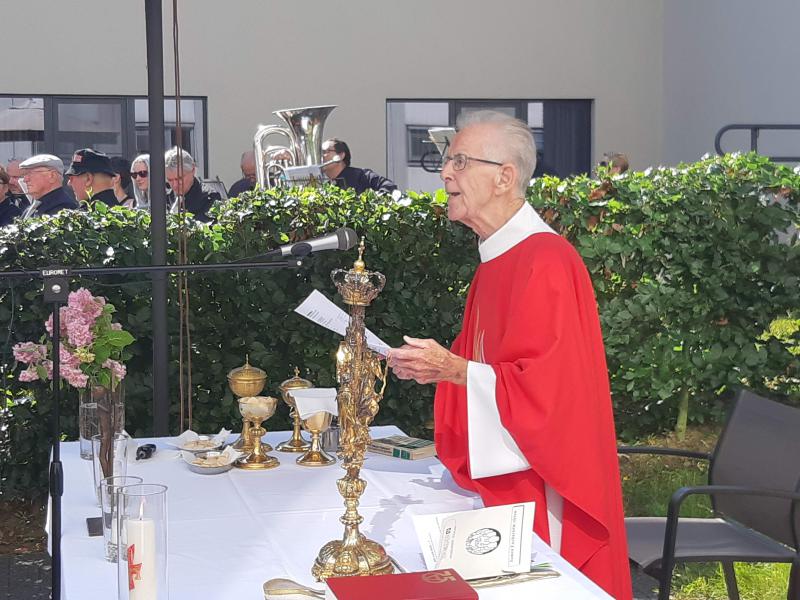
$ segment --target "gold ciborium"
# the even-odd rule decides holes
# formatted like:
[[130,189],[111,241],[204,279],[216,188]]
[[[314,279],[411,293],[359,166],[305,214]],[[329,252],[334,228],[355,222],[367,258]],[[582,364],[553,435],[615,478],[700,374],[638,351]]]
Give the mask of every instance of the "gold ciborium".
[[324,451],[320,441],[320,435],[330,427],[332,419],[331,413],[324,411],[321,411],[311,414],[302,420],[303,428],[311,434],[311,441],[309,449],[300,457],[296,461],[298,465],[313,467],[330,465],[336,462],[335,458]]
[[[386,370],[382,367],[380,358],[367,347],[365,338],[364,315],[365,309],[384,287],[385,277],[380,273],[366,271],[363,259],[364,243],[362,239],[359,249],[359,257],[351,270],[333,270],[332,278],[346,304],[350,305],[350,322],[337,353],[337,379],[339,386],[337,397],[340,429],[339,456],[347,475],[337,481],[338,490],[343,497],[346,510],[340,520],[344,525],[343,539],[329,542],[321,548],[312,568],[312,574],[318,580],[339,576],[387,574],[393,572],[391,559],[380,544],[365,537],[357,528],[363,520],[356,509],[366,486],[366,481],[360,478],[360,471],[370,439],[369,426],[378,410],[386,386]],[[375,389],[376,380],[380,385],[380,390]]]
[[[238,398],[257,396],[264,388],[267,377],[265,371],[256,367],[252,367],[249,363],[249,355],[247,355],[245,364],[230,371],[227,376],[230,389]],[[250,424],[246,419],[243,423],[242,435],[231,445],[237,450],[247,453],[253,451],[253,444],[249,430]],[[265,451],[270,452],[272,449],[268,444],[264,444]]]
[[282,442],[276,446],[276,450],[284,452],[306,452],[311,447],[309,443],[303,439],[300,430],[301,425],[299,416],[297,412],[295,400],[291,394],[292,390],[301,389],[306,389],[314,387],[310,381],[299,377],[299,369],[295,367],[295,376],[284,381],[279,387],[283,401],[290,407],[290,415],[293,420],[293,431],[292,436],[289,440]]
[[249,439],[252,444],[252,450],[235,461],[234,465],[239,468],[252,470],[273,468],[279,465],[278,459],[265,453],[269,451],[267,444],[262,443],[261,438],[267,432],[261,424],[273,415],[277,406],[278,401],[275,397],[261,396],[239,398],[239,410],[244,420],[248,425]]

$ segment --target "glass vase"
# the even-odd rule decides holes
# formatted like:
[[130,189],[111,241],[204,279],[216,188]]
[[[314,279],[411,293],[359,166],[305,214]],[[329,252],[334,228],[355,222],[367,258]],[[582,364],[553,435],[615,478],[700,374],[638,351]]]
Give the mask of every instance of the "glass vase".
[[168,554],[167,541],[167,486],[155,484],[137,484],[121,487],[118,492],[117,521],[118,551],[117,557],[118,577],[118,600],[169,600],[167,558]]
[[124,430],[125,421],[124,386],[120,381],[114,390],[103,386],[91,386],[79,390],[79,429],[80,455],[82,459],[92,460],[92,451],[91,440],[94,435],[98,435],[108,428],[114,433],[120,433]]

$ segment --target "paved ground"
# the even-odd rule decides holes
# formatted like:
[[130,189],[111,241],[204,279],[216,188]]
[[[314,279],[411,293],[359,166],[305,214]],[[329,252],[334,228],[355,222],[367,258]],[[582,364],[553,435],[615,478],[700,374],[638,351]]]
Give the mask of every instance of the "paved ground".
[[[50,580],[51,576],[49,555],[44,554],[25,554],[16,556],[8,555],[0,555],[0,600],[48,600],[50,596]],[[654,592],[656,581],[643,574],[632,571],[634,583],[634,600],[654,600],[658,595]]]
[[48,600],[50,596],[50,587],[51,573],[49,556],[45,554],[23,554],[21,555],[0,555],[0,600]]

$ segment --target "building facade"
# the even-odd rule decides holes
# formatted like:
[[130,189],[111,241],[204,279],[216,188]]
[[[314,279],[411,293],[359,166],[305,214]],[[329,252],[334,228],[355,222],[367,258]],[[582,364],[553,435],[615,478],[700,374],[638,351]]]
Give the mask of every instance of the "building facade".
[[[526,120],[537,138],[543,164],[558,174],[588,170],[606,151],[626,152],[634,168],[696,159],[713,148],[713,133],[727,122],[793,118],[800,78],[788,86],[795,102],[772,99],[766,112],[759,98],[734,101],[731,83],[718,75],[718,65],[687,55],[687,49],[713,46],[705,38],[718,22],[730,29],[746,19],[751,25],[789,26],[773,20],[775,11],[800,15],[794,0],[771,0],[752,8],[743,0],[602,0],[502,0],[493,4],[474,0],[404,1],[351,0],[339,3],[240,0],[228,3],[196,0],[178,3],[183,143],[198,159],[205,177],[220,176],[228,185],[239,177],[239,154],[250,148],[258,124],[279,122],[271,111],[283,108],[329,104],[338,105],[326,122],[324,136],[345,139],[353,152],[353,164],[387,174],[403,187],[429,190],[438,186],[437,175],[419,165],[428,148],[422,141],[426,127],[451,125],[460,112],[486,107],[502,110]],[[144,2],[29,0],[4,6],[6,69],[0,99],[0,162],[42,150],[68,157],[75,148],[89,146],[130,158],[147,148],[146,64]],[[164,2],[165,94],[175,94],[171,2]],[[176,140],[175,102],[166,102],[165,146]],[[733,34],[722,36],[723,43],[737,48],[747,41]],[[720,98],[728,98],[727,110],[719,111]],[[795,35],[790,48],[800,48]]]

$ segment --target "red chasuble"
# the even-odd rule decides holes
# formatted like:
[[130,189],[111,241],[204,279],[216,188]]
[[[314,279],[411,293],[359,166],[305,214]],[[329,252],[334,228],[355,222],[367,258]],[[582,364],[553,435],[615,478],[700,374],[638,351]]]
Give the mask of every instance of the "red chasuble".
[[451,350],[466,359],[490,365],[496,377],[494,395],[502,426],[506,429],[531,467],[517,472],[472,479],[470,467],[468,433],[467,387],[444,382],[438,385],[435,400],[435,438],[437,453],[460,486],[478,492],[487,506],[526,501],[536,501],[535,532],[546,541],[550,542],[545,484],[563,498],[560,554],[616,599],[627,600],[632,597],[610,390],[596,302],[589,276],[577,252],[561,237],[550,232],[532,235],[478,267],[469,292],[462,329]]

